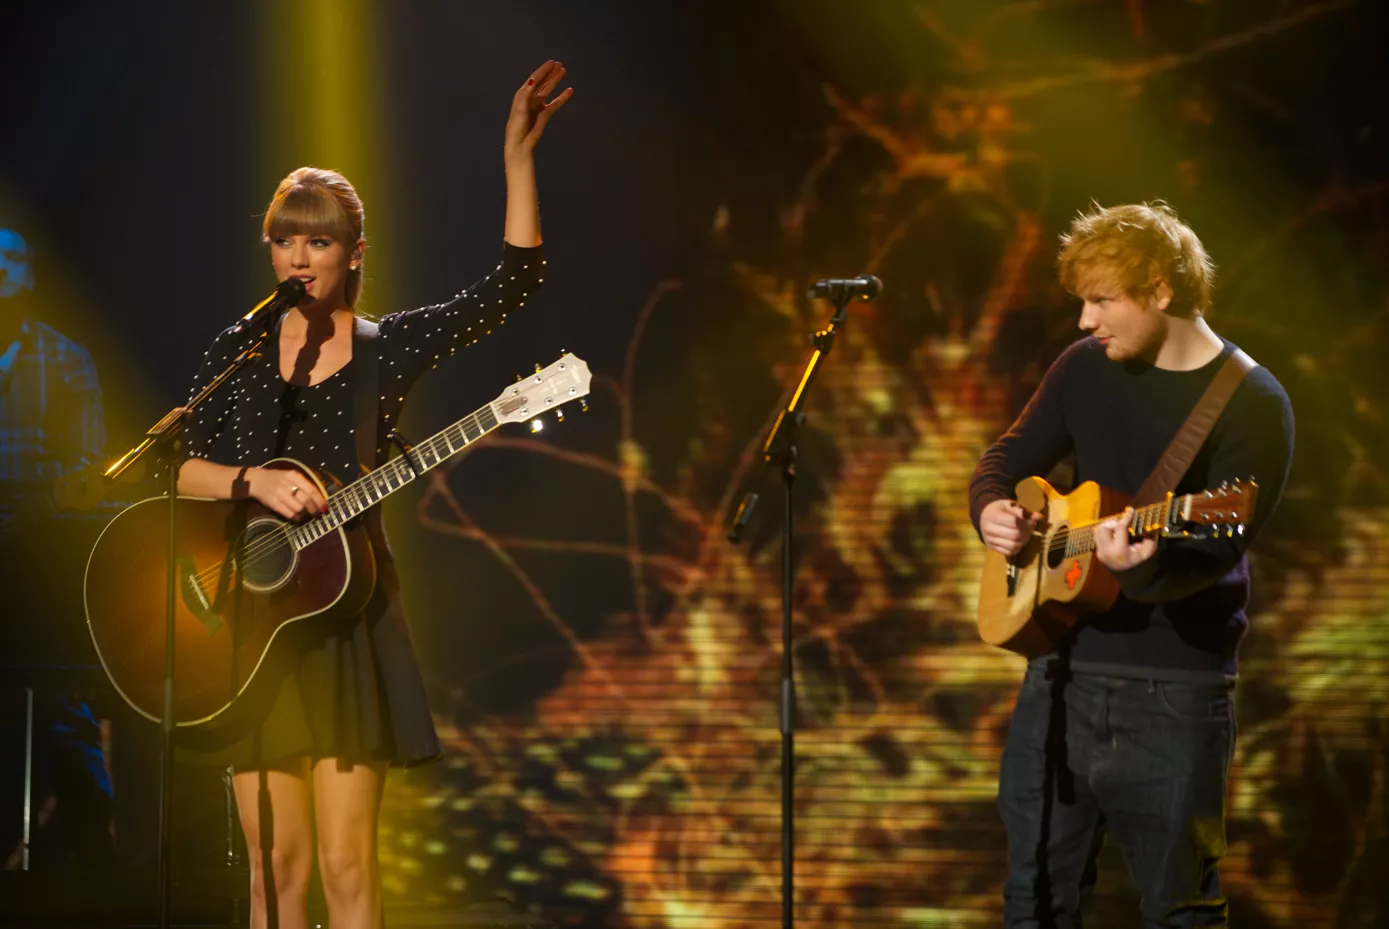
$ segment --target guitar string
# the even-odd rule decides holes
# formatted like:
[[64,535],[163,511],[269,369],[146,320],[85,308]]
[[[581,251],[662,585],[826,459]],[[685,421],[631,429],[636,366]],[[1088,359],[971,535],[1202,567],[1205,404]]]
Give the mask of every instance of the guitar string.
[[[243,552],[240,559],[244,568],[253,565],[279,546],[297,531],[306,530],[318,521],[332,514],[332,503],[340,499],[346,499],[366,488],[380,490],[379,484],[375,479],[379,477],[385,482],[386,492],[379,498],[370,502],[365,509],[370,507],[407,482],[404,469],[400,467],[400,459],[396,459],[336,491],[329,496],[329,513],[299,525],[280,523],[272,530],[258,537],[255,543]],[[199,583],[207,583],[216,579],[226,561],[220,561],[195,575]],[[432,445],[443,433],[420,444],[423,449],[435,452],[436,464],[443,459]],[[392,488],[389,478],[393,473],[400,485]],[[463,435],[467,445],[465,431]]]
[[[426,440],[416,448],[426,448],[434,453],[436,466],[463,448],[484,436],[502,422],[490,402]],[[321,516],[297,526],[282,523],[274,530],[259,537],[254,545],[242,553],[241,559],[243,575],[247,566],[253,565],[281,545],[284,537],[306,528],[326,516]],[[402,487],[416,476],[412,467],[408,478],[400,466],[401,459],[395,459],[340,489],[329,497],[329,501],[341,498],[360,487],[370,485],[374,477],[390,468],[400,483],[393,489],[386,480],[386,492],[362,509],[369,509],[390,493]],[[200,584],[207,584],[218,579],[225,564],[223,559],[192,576]],[[446,436],[455,429],[462,441],[459,446],[441,455],[436,444],[442,439],[447,450],[451,444]],[[485,428],[481,424],[480,413],[492,413],[493,425]],[[476,438],[468,439],[466,427],[470,420],[478,433]],[[578,397],[572,396],[561,400],[561,404]]]
[[[477,429],[479,438],[491,429],[482,429],[478,415],[483,410],[478,410],[421,443],[417,448],[432,451],[436,459],[436,465],[477,439],[468,440],[465,426],[470,420]],[[284,537],[313,525],[316,519],[297,526],[281,523],[274,530],[259,537],[255,544],[242,553],[241,560],[244,567],[253,565],[282,544]],[[343,487],[329,497],[330,501],[339,499],[373,483],[373,479],[389,469],[395,475],[401,487],[408,482],[401,464],[402,459],[396,459]],[[216,580],[225,564],[224,559],[193,575],[200,585]],[[443,440],[446,449],[449,445],[447,434],[455,429],[462,440],[460,447],[442,456],[437,446],[438,441]],[[386,479],[386,492],[378,499],[370,502],[364,509],[374,505],[399,487],[392,487]]]
[[[1049,557],[1062,548],[1066,548],[1066,557],[1087,552],[1091,549],[1086,547],[1092,541],[1094,527],[1105,520],[1098,520],[1081,526],[1073,526],[1056,534],[1048,544],[1047,553]],[[1164,502],[1158,502],[1135,511],[1130,521],[1130,530],[1140,526],[1148,526],[1153,523],[1152,528],[1160,529],[1170,516],[1162,511],[1168,505]],[[1194,496],[1189,494],[1172,500],[1173,508],[1179,510]]]
[[[332,503],[341,499],[347,499],[369,485],[378,490],[379,486],[371,479],[379,476],[385,479],[387,490],[379,499],[371,501],[364,510],[376,504],[388,494],[408,482],[403,469],[394,461],[345,486],[329,496],[329,513],[299,525],[279,523],[270,531],[259,536],[254,543],[242,553],[240,559],[244,569],[252,566],[283,545],[284,541],[296,532],[306,530],[320,520],[336,514],[332,512]],[[216,580],[225,564],[225,560],[214,563],[194,576],[200,584],[206,584]],[[395,474],[400,486],[391,487],[389,479],[385,474],[388,470]]]
[[[1088,545],[1093,538],[1094,527],[1112,516],[1078,526],[1073,525],[1057,533],[1048,544],[1047,556],[1054,555],[1058,550],[1065,549],[1067,557],[1089,551]],[[1130,520],[1130,530],[1147,523],[1161,515],[1166,503],[1155,503],[1135,511]]]
[[[373,483],[372,479],[389,470],[394,473],[400,485],[392,488],[386,479],[387,492],[378,499],[368,504],[362,511],[373,506],[390,493],[412,480],[413,476],[407,478],[398,458],[357,479],[329,496],[329,512],[315,519],[297,526],[286,523],[279,523],[275,529],[258,537],[255,543],[243,552],[240,559],[243,572],[281,546],[294,531],[306,528],[332,514],[332,501],[344,498],[359,489]],[[468,440],[465,425],[470,419],[479,431],[478,439],[489,430],[482,430],[478,416],[478,410],[421,443],[417,448],[434,452],[437,464],[477,439]],[[218,579],[225,564],[225,558],[192,575],[199,585],[206,585]],[[435,443],[442,438],[448,448],[446,434],[456,429],[463,440],[462,445],[447,455],[441,457]]]
[[[1066,548],[1068,555],[1089,551],[1088,545],[1092,542],[1094,529],[1103,519],[1094,522],[1068,528],[1054,536],[1048,548],[1048,554],[1054,554],[1059,548]],[[1130,521],[1130,532],[1139,525],[1146,524],[1148,515],[1157,516],[1158,512],[1149,514],[1149,510],[1160,510],[1163,504],[1156,504],[1136,511]]]
[[[277,523],[273,529],[259,536],[240,556],[243,572],[283,545],[296,530],[302,530],[314,525],[319,520],[332,514],[332,502],[347,498],[365,484],[365,477],[339,489],[328,497],[330,509],[328,513],[308,522],[296,526],[288,523]],[[216,580],[225,565],[225,559],[215,563],[194,575],[199,584],[207,584]],[[372,472],[372,476],[379,475],[388,468],[394,471],[400,471],[391,464]],[[375,505],[378,500],[367,505]]]
[[[438,464],[489,432],[501,423],[489,403],[419,444],[416,449],[432,452]],[[259,537],[257,543],[242,553],[242,562],[245,567],[254,564],[283,542],[275,536],[284,537],[313,525],[316,519],[297,526],[281,523],[275,530]],[[397,479],[402,487],[415,475],[406,476],[407,469],[401,466],[402,459],[397,458],[365,475],[331,495],[329,501],[343,498],[373,484],[373,479],[389,470]],[[220,561],[193,575],[201,585],[217,579],[226,561]],[[446,450],[450,447],[449,434],[456,431],[461,441],[458,447],[444,453],[439,452],[438,444],[442,441]],[[492,412],[495,421],[492,427],[483,428],[479,415],[485,411]],[[392,487],[386,479],[386,492],[379,498],[368,503],[364,510],[373,506],[399,487]],[[469,440],[466,427],[470,423],[475,427],[479,435]]]

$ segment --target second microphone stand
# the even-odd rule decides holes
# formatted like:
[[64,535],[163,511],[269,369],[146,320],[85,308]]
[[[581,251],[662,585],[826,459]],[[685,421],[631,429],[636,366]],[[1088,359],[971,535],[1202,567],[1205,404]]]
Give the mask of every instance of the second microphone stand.
[[[782,881],[782,928],[792,929],[794,921],[794,782],[795,768],[794,743],[796,703],[794,676],[792,621],[793,610],[793,488],[796,472],[798,430],[805,422],[804,407],[810,387],[824,358],[832,349],[839,327],[847,318],[847,307],[854,298],[852,291],[836,289],[828,295],[837,310],[828,327],[815,333],[811,340],[814,350],[787,407],[780,412],[763,447],[764,469],[776,468],[780,471],[783,490],[783,507],[781,564],[782,586],[782,645],[779,712],[782,742],[781,765]],[[739,542],[758,502],[758,494],[750,491],[743,500],[733,520],[728,537],[731,542]]]

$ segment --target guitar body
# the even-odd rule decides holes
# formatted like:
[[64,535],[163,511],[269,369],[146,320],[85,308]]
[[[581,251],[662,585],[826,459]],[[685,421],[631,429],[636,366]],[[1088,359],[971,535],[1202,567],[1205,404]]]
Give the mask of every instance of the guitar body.
[[[256,704],[249,691],[274,692],[282,665],[294,655],[288,646],[294,624],[312,617],[351,615],[364,608],[376,584],[375,558],[361,522],[333,530],[295,551],[284,533],[293,525],[254,501],[225,501],[178,497],[176,504],[177,591],[175,621],[175,676],[173,714],[177,727],[218,729],[235,724],[239,716],[229,710]],[[165,496],[136,503],[116,516],[101,534],[89,558],[84,591],[89,630],[103,665],[114,686],[134,709],[153,721],[162,720],[166,623],[168,511]],[[326,497],[331,485],[306,466],[288,459],[275,459],[264,467],[296,468],[312,478]]]
[[1096,561],[1093,551],[1066,555],[1066,540],[1072,525],[1084,526],[1123,509],[1127,497],[1090,481],[1082,484],[1069,494],[1060,494],[1041,478],[1030,477],[1017,484],[1017,502],[1029,511],[1043,514],[1038,532],[1017,555],[1009,558],[987,549],[982,575],[977,621],[980,637],[987,643],[1030,657],[1050,653],[1063,640],[1081,614],[1108,610],[1119,594],[1118,584],[1111,573]]
[[[353,616],[365,608],[377,585],[376,563],[363,516],[388,496],[504,423],[536,422],[546,413],[589,394],[592,376],[585,361],[566,353],[555,362],[507,388],[491,402],[343,487],[291,459],[274,459],[262,467],[297,469],[314,481],[329,504],[328,511],[291,524],[253,501],[220,501],[183,497],[176,498],[173,724],[180,728],[182,745],[215,748],[239,737],[258,721],[263,702],[276,695],[285,665],[297,656],[291,639],[309,623]],[[104,530],[90,556],[84,586],[89,632],[110,680],[133,709],[153,721],[163,720],[168,580],[168,505],[165,496],[140,502],[121,512]],[[121,460],[139,457],[149,440]],[[81,499],[80,488],[70,488],[69,499]]]

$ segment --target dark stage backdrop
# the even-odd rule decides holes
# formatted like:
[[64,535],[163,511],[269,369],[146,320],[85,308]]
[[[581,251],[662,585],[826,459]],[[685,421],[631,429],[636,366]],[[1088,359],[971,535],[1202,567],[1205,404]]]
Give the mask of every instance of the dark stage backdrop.
[[[807,927],[996,925],[1006,851],[995,808],[997,765],[1020,662],[978,642],[972,625],[981,548],[967,519],[966,484],[975,461],[1076,331],[1077,305],[1053,283],[1056,236],[1085,205],[1165,197],[1194,225],[1221,267],[1212,324],[1273,370],[1291,394],[1300,429],[1291,486],[1257,550],[1250,633],[1244,647],[1224,878],[1239,926],[1376,926],[1389,919],[1386,779],[1389,775],[1389,509],[1384,475],[1389,162],[1384,19],[1377,2],[1119,0],[585,4],[525,2],[32,6],[4,34],[3,201],[34,228],[47,302],[58,325],[89,343],[103,374],[115,446],[182,397],[209,338],[272,286],[254,219],[283,173],[310,160],[346,170],[368,201],[369,309],[378,313],[444,298],[491,267],[501,243],[500,135],[509,93],[546,56],[564,60],[578,93],[549,128],[538,155],[549,271],[545,290],[505,327],[420,383],[405,432],[423,436],[496,394],[519,372],[566,349],[588,358],[597,376],[592,412],[535,436],[511,431],[475,448],[388,508],[415,636],[447,754],[441,764],[391,775],[382,828],[385,890],[392,908],[451,906],[500,892],[566,925],[688,928],[776,923],[780,885],[777,690],[780,623],[776,485],[758,484],[756,450],[828,310],[802,296],[812,279],[874,272],[888,285],[881,301],[855,308],[813,394],[797,482],[798,920]],[[1109,851],[1092,918],[1099,926],[1132,923],[1137,907],[1120,860]],[[734,505],[755,484],[767,502],[741,548],[723,538]]]

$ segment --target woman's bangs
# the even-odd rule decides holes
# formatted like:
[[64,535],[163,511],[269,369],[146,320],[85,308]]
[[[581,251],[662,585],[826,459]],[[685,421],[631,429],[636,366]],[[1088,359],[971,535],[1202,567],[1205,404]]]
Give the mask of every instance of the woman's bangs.
[[294,235],[327,235],[346,247],[353,246],[353,233],[341,208],[330,192],[309,185],[295,185],[276,197],[267,213],[264,225],[264,236],[267,241]]

